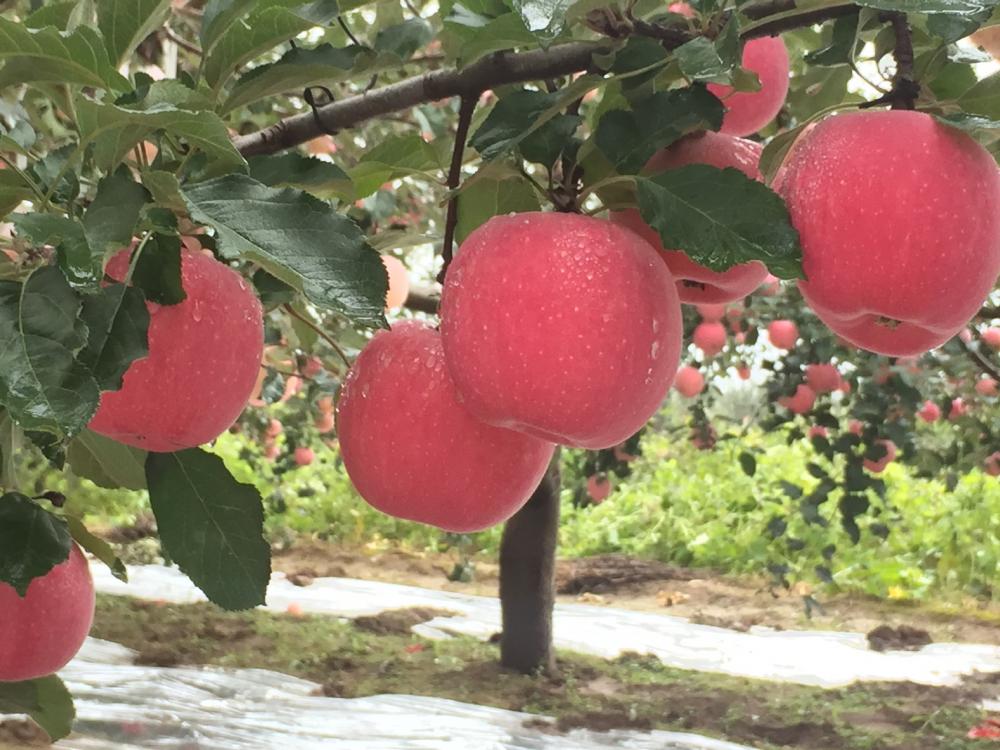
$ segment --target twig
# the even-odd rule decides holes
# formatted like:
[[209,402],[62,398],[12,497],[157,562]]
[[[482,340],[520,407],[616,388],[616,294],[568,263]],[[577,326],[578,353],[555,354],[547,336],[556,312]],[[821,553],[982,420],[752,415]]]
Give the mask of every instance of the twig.
[[179,47],[197,56],[202,57],[202,50],[195,45],[185,40],[168,26],[166,24],[162,27],[166,37],[173,42]]
[[352,364],[346,354],[335,340],[318,327],[315,323],[297,312],[291,305],[286,303],[282,307],[287,313],[299,320],[308,326],[322,339],[332,347],[349,369]]
[[349,28],[346,22],[342,16],[338,16],[338,22],[342,29],[354,45],[359,46],[363,46],[360,42],[354,35]]
[[442,283],[452,260],[454,237],[458,220],[458,196],[453,193],[459,187],[461,178],[461,170],[466,143],[478,97],[463,96],[460,103],[459,119],[456,132],[452,158],[447,180],[447,186],[452,195],[448,203],[442,250],[443,265],[437,280]]
[[979,352],[974,349],[970,343],[959,340],[969,358],[986,374],[990,376],[996,382],[1000,383],[1000,368],[996,367]]
[[898,95],[892,106],[893,109],[915,109],[915,99],[919,96],[920,87],[913,79],[914,53],[910,28],[905,14],[898,12],[889,13],[889,19],[894,31],[895,37],[894,55],[897,67],[893,82],[893,89]]
[[403,0],[404,3],[409,10],[418,18],[422,17],[419,8],[418,10],[410,0]]

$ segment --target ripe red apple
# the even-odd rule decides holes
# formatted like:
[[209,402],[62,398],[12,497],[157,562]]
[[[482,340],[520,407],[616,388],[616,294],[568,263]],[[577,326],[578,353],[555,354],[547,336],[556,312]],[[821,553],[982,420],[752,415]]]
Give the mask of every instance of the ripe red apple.
[[405,321],[375,335],[357,358],[346,379],[338,405],[338,432],[343,463],[359,494],[374,507],[389,515],[426,523],[453,532],[469,532],[484,529],[506,520],[522,506],[540,482],[554,451],[554,445],[525,434],[488,425],[473,417],[460,402],[446,366],[440,333],[416,321]]
[[978,379],[975,385],[976,392],[980,395],[988,397],[996,396],[998,392],[998,382],[987,376]]
[[333,413],[334,407],[333,396],[324,396],[317,400],[317,408],[322,413]]
[[964,343],[969,343],[973,340],[973,336],[972,331],[968,328],[964,328],[958,333],[958,338]]
[[587,478],[587,492],[592,501],[596,504],[602,503],[611,493],[611,484],[607,477],[603,475],[593,475]]
[[315,426],[320,434],[325,434],[331,432],[335,427],[335,418],[331,412],[321,412],[314,421]]
[[807,385],[799,383],[793,396],[782,396],[778,401],[779,404],[795,414],[804,414],[808,412],[813,408],[816,398],[815,392]]
[[614,446],[613,450],[613,454],[616,460],[623,463],[628,463],[638,459],[637,455],[627,452],[623,444]]
[[939,406],[931,400],[927,400],[917,413],[918,417],[925,422],[930,423],[936,422],[941,416],[941,410]]
[[836,391],[840,387],[841,381],[841,377],[839,372],[835,366],[831,364],[809,364],[805,369],[807,384],[818,394],[826,393]]
[[69,662],[82,646],[92,625],[95,603],[95,590],[86,559],[78,547],[73,543],[68,560],[56,566],[46,575],[32,580],[23,599],[8,583],[0,583],[0,683],[25,681],[55,673]]
[[696,304],[696,309],[702,319],[707,322],[720,322],[726,315],[727,311],[727,307],[725,303],[714,304],[708,303]]
[[[99,408],[89,425],[91,430],[123,443],[150,451],[171,452],[194,447],[215,439],[234,423],[249,400],[259,374],[263,350],[263,322],[261,305],[249,284],[235,271],[204,253],[182,250],[182,283],[187,296],[183,303],[167,306],[146,303],[150,314],[148,358],[133,362],[125,374],[122,390],[103,393]],[[106,268],[108,275],[117,280],[125,279],[131,254],[126,249],[114,256]]]
[[390,255],[382,255],[381,257],[389,278],[389,284],[386,299],[386,309],[400,309],[405,303],[408,297],[410,285],[407,269],[399,259]]
[[684,366],[679,369],[674,380],[674,387],[684,398],[694,398],[704,390],[705,383],[703,376],[699,370],[690,366]]
[[1000,476],[1000,451],[997,451],[986,458],[984,462],[984,470],[988,475],[996,477],[996,476]]
[[283,426],[279,419],[271,418],[265,433],[268,438],[275,438],[283,433]]
[[296,448],[293,455],[295,463],[299,466],[302,467],[311,465],[315,459],[315,454],[312,448],[300,446]]
[[1000,350],[1000,328],[995,327],[991,327],[984,330],[981,335],[981,338],[984,343],[994,349]]
[[848,429],[850,433],[857,435],[861,435],[863,431],[864,427],[863,423],[857,419],[853,419],[849,421]]
[[441,327],[446,361],[457,390],[470,413],[489,424],[519,430],[547,440],[594,449],[610,447],[630,437],[652,416],[666,395],[678,367],[682,336],[680,307],[669,272],[650,245],[635,234],[608,221],[573,214],[536,212],[494,217],[469,235],[448,271],[441,306]]
[[820,425],[814,425],[810,427],[808,434],[808,438],[811,440],[815,438],[828,438],[828,429]]
[[862,349],[893,356],[916,355],[936,347],[956,335],[977,312],[1000,272],[1000,173],[992,156],[969,136],[936,121],[931,115],[912,110],[854,112],[830,116],[804,135],[784,163],[775,180],[775,189],[784,197],[802,242],[805,280],[798,283],[807,302],[828,327]]
[[735,92],[731,86],[710,83],[707,89],[722,101],[727,109],[720,132],[737,136],[745,136],[757,132],[773,120],[783,106],[788,93],[790,65],[787,49],[781,38],[776,36],[753,39],[744,44],[741,66],[757,74],[762,88],[754,92]]
[[770,323],[768,327],[768,337],[773,346],[780,349],[789,350],[795,348],[799,335],[797,327],[793,321],[787,320],[777,320]]
[[706,358],[711,358],[718,354],[725,347],[727,339],[727,335],[725,327],[721,323],[715,322],[702,322],[694,330],[692,338],[694,344],[702,350]]
[[[724,303],[738,300],[753,291],[768,274],[766,267],[757,261],[738,265],[723,272],[713,271],[693,261],[682,251],[664,249],[658,233],[645,223],[636,209],[611,212],[610,219],[637,232],[659,251],[675,279],[680,300],[686,303]],[[731,136],[710,132],[684,138],[653,156],[645,166],[644,173],[655,174],[691,164],[707,164],[720,168],[732,167],[738,169],[752,179],[762,180],[758,165],[762,148],[760,144]]]
[[744,364],[742,364],[737,367],[737,373],[739,377],[743,380],[749,380],[751,376],[751,371],[750,367]]
[[878,460],[864,459],[863,465],[869,471],[875,473],[880,473],[895,459],[897,452],[897,447],[893,441],[886,439],[882,439],[875,442],[885,447],[886,451],[885,455]]
[[962,398],[959,397],[952,400],[949,412],[948,419],[954,421],[965,415],[967,413],[968,409]]

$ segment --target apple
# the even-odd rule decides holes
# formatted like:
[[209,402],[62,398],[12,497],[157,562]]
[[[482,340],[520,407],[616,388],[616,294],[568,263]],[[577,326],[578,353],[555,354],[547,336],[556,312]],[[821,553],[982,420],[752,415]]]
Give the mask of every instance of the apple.
[[905,110],[871,111],[836,114],[816,124],[799,142],[779,170],[773,186],[785,200],[802,244],[805,279],[798,283],[806,301],[829,328],[858,347],[891,356],[916,355],[932,349],[959,333],[976,313],[1000,274],[1000,173],[992,156],[969,136],[939,122],[927,113]]
[[996,396],[998,392],[998,386],[997,381],[987,376],[985,376],[976,381],[975,388],[976,392],[980,395],[988,397]]
[[492,426],[478,420],[462,405],[445,363],[441,334],[418,321],[404,321],[376,334],[360,354],[346,377],[338,404],[337,423],[343,465],[361,497],[383,513],[463,533],[485,529],[506,520],[525,503],[545,473],[554,452],[554,445],[523,433]]
[[964,343],[969,343],[973,340],[973,336],[972,331],[968,328],[963,328],[958,334],[958,338]]
[[[204,253],[181,249],[182,284],[187,296],[180,304],[165,306],[147,303],[150,319],[148,334],[149,356],[133,362],[125,374],[122,389],[103,393],[98,410],[89,425],[93,431],[132,446],[154,452],[171,452],[194,447],[215,439],[234,423],[250,399],[259,375],[263,352],[263,312],[251,286],[235,271]],[[116,281],[126,278],[131,252],[123,249],[108,264],[106,273]]]
[[816,394],[828,393],[840,389],[841,377],[839,372],[835,366],[831,364],[811,364],[806,366],[805,370],[806,376],[806,382]]
[[861,435],[863,431],[864,427],[863,423],[857,419],[853,419],[849,421],[848,428],[849,432],[856,435]]
[[994,327],[989,327],[982,332],[981,339],[985,344],[996,350],[1000,350],[1000,328]]
[[331,432],[335,427],[335,416],[330,412],[322,412],[315,420],[314,424],[320,434],[325,434]]
[[296,448],[293,455],[294,461],[298,466],[303,467],[311,465],[315,459],[315,454],[312,448],[300,446]]
[[954,421],[965,415],[967,413],[968,409],[962,398],[959,397],[952,400],[948,416],[949,420]]
[[726,315],[727,311],[727,307],[725,303],[714,304],[708,303],[702,303],[695,306],[698,313],[703,320],[707,322],[720,322]]
[[639,456],[628,452],[625,448],[624,444],[620,444],[613,447],[613,455],[616,460],[622,463],[628,463],[637,460]]
[[603,475],[593,475],[587,478],[587,492],[592,501],[596,504],[602,503],[611,493],[611,484],[607,477]]
[[283,424],[277,419],[271,418],[265,433],[268,438],[275,438],[283,433]]
[[23,599],[10,584],[0,583],[0,683],[26,681],[55,673],[69,662],[81,648],[92,625],[95,605],[95,590],[86,558],[78,547],[73,543],[68,559],[50,570],[47,574],[32,580]]
[[997,451],[986,458],[984,462],[984,472],[991,476],[1000,476],[1000,451]]
[[737,367],[737,371],[738,377],[743,380],[749,380],[751,376],[751,371],[750,367],[745,364],[742,364]]
[[308,152],[313,155],[332,155],[338,152],[337,146],[331,135],[323,135],[309,141],[305,144]]
[[793,396],[784,396],[778,399],[779,404],[795,414],[804,414],[808,412],[813,408],[816,398],[815,392],[807,385],[799,383]]
[[448,271],[441,301],[441,329],[447,365],[461,399],[472,414],[486,423],[524,432],[554,442],[594,449],[609,448],[636,433],[659,407],[678,368],[682,338],[680,306],[669,271],[650,245],[632,232],[610,222],[577,214],[533,212],[493,217],[468,236]]
[[727,339],[727,335],[725,327],[721,323],[715,322],[702,322],[694,330],[692,338],[694,344],[702,350],[706,358],[711,358],[718,354],[725,347]]
[[407,269],[399,259],[390,255],[382,255],[381,258],[388,275],[388,289],[386,297],[386,309],[391,310],[401,308],[405,303],[408,297],[410,285]]
[[[611,212],[609,219],[638,233],[659,251],[675,279],[680,300],[689,304],[704,303],[715,304],[731,302],[744,297],[758,287],[768,274],[766,267],[758,261],[741,264],[722,272],[713,271],[695,262],[682,251],[665,249],[657,232],[644,222],[636,209]],[[644,167],[644,174],[654,174],[691,164],[706,164],[720,168],[737,168],[752,179],[762,180],[758,165],[762,148],[761,144],[709,131],[684,138],[654,155]]]
[[317,409],[322,413],[333,413],[334,407],[333,396],[324,396],[317,400]]
[[321,374],[324,369],[322,361],[317,356],[310,356],[306,358],[302,368],[302,375],[309,378],[314,378]]
[[878,460],[864,459],[863,464],[866,469],[873,473],[880,473],[895,459],[897,452],[897,447],[893,441],[886,439],[880,439],[875,443],[885,447],[885,455]]
[[811,440],[815,438],[828,438],[828,431],[825,427],[818,425],[814,425],[810,427],[808,434],[808,438]]
[[787,49],[781,38],[776,36],[752,39],[744,44],[741,66],[757,75],[762,88],[754,92],[736,92],[731,86],[711,83],[707,85],[708,90],[722,101],[726,109],[720,133],[736,136],[746,136],[757,132],[773,120],[784,104],[788,93],[790,65]]
[[683,366],[678,370],[674,380],[674,387],[684,398],[694,398],[704,390],[705,382],[703,376],[699,370],[690,366]]
[[795,348],[799,335],[797,326],[793,321],[787,320],[777,320],[770,323],[768,327],[768,336],[772,345],[779,349],[790,350]]
[[918,417],[925,422],[930,423],[936,422],[941,416],[941,409],[937,404],[930,400],[926,400],[920,409],[917,413]]

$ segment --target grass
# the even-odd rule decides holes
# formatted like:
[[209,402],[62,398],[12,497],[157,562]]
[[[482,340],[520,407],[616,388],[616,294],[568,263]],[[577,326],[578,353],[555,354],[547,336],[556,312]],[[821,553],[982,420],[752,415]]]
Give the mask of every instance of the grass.
[[526,676],[500,669],[498,646],[468,638],[432,641],[410,634],[411,625],[436,616],[435,611],[400,610],[349,622],[324,617],[277,615],[261,611],[228,614],[210,605],[163,605],[101,595],[93,635],[137,649],[140,663],[169,666],[205,664],[236,668],[265,668],[318,682],[326,695],[349,698],[388,693],[434,696],[554,717],[557,723],[546,731],[566,731],[580,726],[600,730],[623,728],[687,731],[724,738],[766,750],[788,747],[804,750],[967,750],[981,746],[964,735],[983,716],[977,706],[984,697],[995,697],[996,687],[985,676],[956,688],[938,688],[902,683],[863,683],[834,691],[669,668],[649,655],[627,654],[610,661],[569,652],[559,652],[560,677]]

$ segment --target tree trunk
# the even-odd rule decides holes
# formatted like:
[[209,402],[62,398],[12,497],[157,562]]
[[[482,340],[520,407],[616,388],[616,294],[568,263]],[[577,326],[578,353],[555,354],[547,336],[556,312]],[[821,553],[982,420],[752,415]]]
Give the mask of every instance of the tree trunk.
[[559,455],[557,451],[549,470],[525,506],[507,522],[502,538],[500,554],[500,593],[502,614],[501,662],[503,666],[526,674],[540,672],[555,674],[556,667],[552,641],[552,620],[555,595],[554,575],[560,505]]

